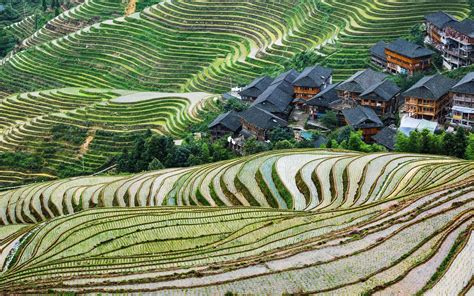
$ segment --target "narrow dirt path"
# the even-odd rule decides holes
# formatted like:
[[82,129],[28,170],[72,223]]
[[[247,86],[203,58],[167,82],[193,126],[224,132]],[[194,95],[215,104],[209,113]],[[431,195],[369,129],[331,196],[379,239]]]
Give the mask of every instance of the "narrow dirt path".
[[135,13],[136,9],[136,2],[138,1],[134,0],[129,0],[125,13],[125,16],[128,16],[134,13]]

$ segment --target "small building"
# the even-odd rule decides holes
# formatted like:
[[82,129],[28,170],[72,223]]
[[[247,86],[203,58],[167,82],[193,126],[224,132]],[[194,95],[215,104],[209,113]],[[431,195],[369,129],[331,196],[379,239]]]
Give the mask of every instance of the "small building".
[[425,40],[426,43],[430,44],[439,49],[440,45],[442,47],[445,42],[445,34],[444,30],[447,25],[453,22],[457,22],[457,20],[452,16],[444,12],[440,11],[438,12],[432,13],[425,16],[425,22],[427,37]]
[[368,89],[374,85],[378,84],[384,80],[389,76],[383,73],[377,72],[371,69],[365,69],[357,72],[349,78],[338,85],[336,88],[337,93],[339,98],[349,100],[351,99],[356,101],[360,99],[360,94],[364,93]]
[[443,65],[450,70],[471,65],[474,60],[474,20],[467,19],[460,22],[451,22],[446,25],[445,30],[446,40],[445,45],[442,51],[443,53]]
[[474,128],[474,72],[470,72],[464,77],[451,89],[452,102],[452,108],[451,112],[450,119],[451,124],[463,127],[470,128]]
[[394,151],[395,149],[396,140],[397,134],[397,129],[393,127],[386,127],[379,131],[375,136],[372,137],[372,138],[374,142],[384,147],[388,150],[390,151]]
[[288,126],[288,122],[278,117],[267,111],[254,106],[242,112],[241,113],[242,134],[249,134],[253,136],[260,141],[264,141],[268,140],[268,135],[271,130],[278,127],[284,127]]
[[359,104],[373,109],[378,116],[384,116],[387,114],[391,114],[397,111],[397,108],[401,90],[393,81],[389,80],[385,80],[373,85],[367,89],[360,95]]
[[363,135],[364,140],[368,143],[373,142],[372,137],[378,133],[383,127],[383,123],[373,110],[369,108],[361,106],[358,106],[354,108],[346,109],[342,110],[342,113],[345,119],[346,123],[356,130],[361,130]]
[[242,127],[240,115],[234,111],[230,111],[220,115],[207,127],[209,128],[212,140],[216,140],[221,138],[225,136],[236,136],[241,131]]
[[419,131],[426,129],[433,133],[438,129],[438,123],[433,121],[429,121],[424,119],[416,119],[406,115],[401,118],[400,125],[398,131],[406,135],[407,136],[409,136],[411,132],[416,130]]
[[252,105],[252,107],[257,107],[273,114],[285,120],[286,120],[291,112],[292,108],[293,96],[293,88],[290,82],[285,79],[279,79],[277,82],[271,85],[256,99]]
[[393,42],[389,43],[385,49],[387,64],[386,68],[388,72],[411,75],[418,71],[423,71],[429,69],[431,66],[432,57],[434,53],[433,51],[419,45],[400,38]]
[[387,42],[383,41],[378,41],[370,50],[371,58],[371,62],[375,65],[380,67],[384,69],[387,67],[387,57],[385,53],[385,50],[388,44]]
[[320,115],[325,113],[331,109],[331,104],[339,100],[340,100],[337,94],[336,87],[340,84],[331,84],[319,93],[309,100],[305,102],[305,107],[309,112],[312,119],[314,119]]
[[293,81],[294,95],[295,99],[299,99],[308,100],[312,98],[332,83],[332,78],[333,70],[331,69],[319,66],[314,66],[308,67]]
[[272,78],[265,76],[263,77],[259,77],[254,80],[240,91],[240,95],[243,100],[249,101],[253,101],[259,96],[272,84],[273,80]]
[[423,119],[431,121],[436,121],[442,124],[446,119],[446,117],[449,112],[449,108],[451,103],[451,97],[449,92],[456,83],[455,81],[439,74],[435,75],[427,76],[421,79],[409,89],[403,93],[405,100],[405,110],[409,116],[418,119]]

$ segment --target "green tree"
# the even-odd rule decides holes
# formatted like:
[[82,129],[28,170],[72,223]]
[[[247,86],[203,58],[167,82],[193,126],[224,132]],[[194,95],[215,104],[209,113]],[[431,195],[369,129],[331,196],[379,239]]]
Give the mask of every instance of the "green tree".
[[155,158],[149,163],[148,168],[148,170],[152,171],[164,169],[164,165],[156,158]]
[[468,145],[468,137],[464,128],[458,128],[455,135],[454,140],[455,141],[453,155],[456,157],[460,158],[464,158],[465,156],[466,149]]
[[244,153],[245,155],[249,155],[258,153],[269,150],[270,149],[269,145],[263,142],[259,141],[258,141],[254,138],[250,138],[252,139],[247,140],[245,144],[244,145]]
[[288,149],[294,148],[294,145],[291,141],[287,140],[283,140],[275,143],[273,147],[275,150],[279,150]]
[[285,140],[294,140],[294,133],[292,129],[284,127],[278,127],[270,131],[269,136],[269,138],[270,142],[274,143]]
[[320,117],[320,120],[327,128],[332,129],[336,127],[338,123],[337,116],[337,115],[335,112],[331,111],[327,111],[325,114]]
[[468,138],[468,144],[466,148],[465,157],[466,159],[470,160],[474,160],[474,134],[470,134]]

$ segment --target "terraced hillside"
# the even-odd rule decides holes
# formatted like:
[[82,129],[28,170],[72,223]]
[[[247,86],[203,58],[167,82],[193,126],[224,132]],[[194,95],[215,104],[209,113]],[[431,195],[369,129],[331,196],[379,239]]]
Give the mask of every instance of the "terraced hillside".
[[[0,151],[18,151],[33,152],[47,156],[47,171],[40,172],[39,177],[54,178],[56,169],[66,166],[78,172],[92,172],[106,163],[108,159],[130,145],[136,134],[150,129],[154,132],[178,137],[184,133],[191,123],[200,122],[199,113],[204,109],[212,111],[215,97],[205,93],[173,94],[149,92],[138,92],[119,90],[87,89],[68,88],[13,95],[0,101]],[[37,176],[24,171],[16,171],[11,168],[0,169],[0,186]]]
[[38,184],[0,194],[1,221],[7,226],[1,226],[0,291],[19,293],[74,292],[87,293],[126,292],[213,295],[229,292],[247,294],[319,293],[326,295],[396,294],[405,295],[425,291],[434,295],[455,295],[467,292],[472,286],[472,270],[474,190],[473,163],[449,158],[404,154],[365,154],[318,150],[302,150],[296,153],[283,151],[187,169],[171,169],[125,177],[87,177]]
[[[387,39],[407,34],[412,25],[421,22],[426,13],[443,10],[459,17],[467,17],[469,10],[466,0],[440,1],[378,0],[350,1],[320,0],[248,1],[220,1],[216,0],[198,1],[170,0],[148,8],[142,12],[96,24],[58,39],[33,47],[10,58],[0,69],[0,91],[8,93],[69,86],[78,87],[111,88],[172,91],[205,91],[214,93],[226,90],[237,82],[249,81],[269,67],[280,65],[283,60],[290,58],[296,53],[309,49],[318,49],[325,58],[325,64],[334,67],[336,79],[343,79],[367,64],[367,48],[380,39]],[[336,41],[336,45],[327,45]]]

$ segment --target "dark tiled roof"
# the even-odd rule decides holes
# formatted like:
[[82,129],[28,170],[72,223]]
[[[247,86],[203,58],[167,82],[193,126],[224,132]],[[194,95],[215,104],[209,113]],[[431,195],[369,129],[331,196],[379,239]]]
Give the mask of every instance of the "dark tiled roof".
[[359,96],[362,98],[370,98],[375,99],[379,98],[385,101],[388,101],[395,97],[400,91],[401,90],[393,81],[389,80],[385,80],[381,82],[370,87],[364,92]]
[[371,49],[370,48],[371,55],[376,56],[376,57],[385,61],[387,60],[385,52],[385,48],[387,47],[388,43],[384,41],[380,41],[373,45]]
[[257,107],[252,107],[242,112],[241,115],[242,119],[251,124],[259,128],[264,129],[271,129],[279,126],[281,127],[285,127],[289,124],[286,121],[268,112]]
[[456,19],[450,15],[444,12],[440,11],[425,16],[425,20],[431,23],[440,29],[443,29],[448,23],[452,22],[456,22]]
[[409,58],[419,58],[433,55],[434,53],[433,51],[419,45],[400,38],[395,41],[390,43],[387,45],[387,49],[394,52]]
[[274,80],[269,77],[265,76],[256,79],[253,81],[243,89],[240,93],[241,96],[246,97],[253,97],[255,98],[262,94],[268,86],[270,86],[273,81]]
[[307,101],[306,105],[314,106],[329,107],[330,104],[335,101],[339,99],[337,95],[336,88],[339,84],[333,84],[326,87],[326,88],[311,99]]
[[467,19],[460,22],[453,22],[448,25],[448,26],[452,28],[458,32],[469,37],[474,38],[474,20]]
[[453,92],[461,93],[466,94],[474,94],[474,72],[470,72],[459,81],[452,89]]
[[372,138],[376,143],[381,145],[392,151],[395,150],[395,146],[396,140],[397,130],[391,127],[385,127],[378,133],[374,136]]
[[352,76],[348,79],[340,84],[336,89],[338,90],[354,92],[359,93],[363,92],[370,87],[375,84],[377,84],[384,80],[388,75],[383,73],[377,72],[371,69],[367,69],[362,71],[359,71]]
[[273,84],[264,91],[256,100],[251,106],[258,106],[270,112],[283,112],[286,110],[293,100],[293,88],[291,84],[285,80],[281,80],[278,84]]
[[299,87],[313,88],[315,87],[319,88],[323,86],[332,74],[334,70],[319,66],[314,66],[312,67],[308,67],[293,81],[293,85]]
[[230,111],[228,112],[220,115],[207,127],[211,128],[216,126],[220,124],[224,126],[230,130],[234,132],[236,132],[241,128],[241,124],[240,115],[234,111]]
[[284,73],[283,73],[276,77],[272,83],[273,84],[278,84],[282,82],[283,81],[285,81],[291,84],[291,83],[301,74],[296,71],[292,69]]
[[350,126],[351,126],[355,129],[366,128],[378,128],[383,126],[383,123],[373,110],[367,107],[357,106],[357,107],[349,109],[342,110],[343,115]]
[[315,148],[319,148],[323,145],[326,145],[327,144],[329,140],[325,137],[321,135],[319,135],[313,143],[313,145]]
[[455,81],[444,76],[439,74],[431,76],[426,76],[419,80],[418,82],[405,92],[402,94],[406,97],[411,97],[427,99],[435,100],[439,99],[449,92],[451,88],[455,85]]

